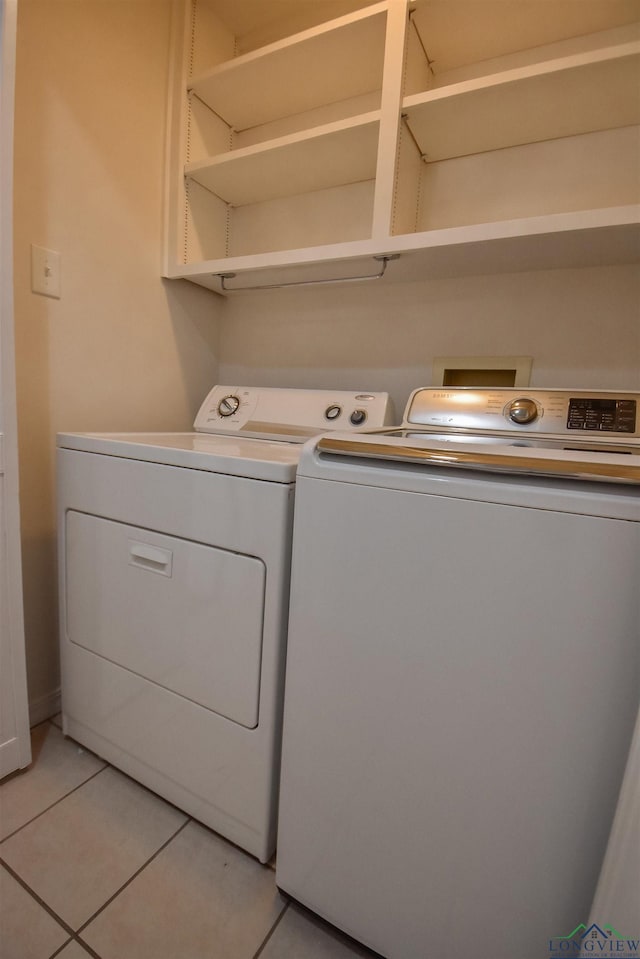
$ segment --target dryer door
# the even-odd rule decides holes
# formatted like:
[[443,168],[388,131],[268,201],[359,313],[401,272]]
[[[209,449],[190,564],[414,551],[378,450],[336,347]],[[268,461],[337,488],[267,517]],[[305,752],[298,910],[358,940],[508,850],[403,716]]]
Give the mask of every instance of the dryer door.
[[68,638],[77,645],[250,729],[258,724],[259,685],[261,661],[265,575],[264,563],[258,559],[70,510],[66,519],[66,595]]

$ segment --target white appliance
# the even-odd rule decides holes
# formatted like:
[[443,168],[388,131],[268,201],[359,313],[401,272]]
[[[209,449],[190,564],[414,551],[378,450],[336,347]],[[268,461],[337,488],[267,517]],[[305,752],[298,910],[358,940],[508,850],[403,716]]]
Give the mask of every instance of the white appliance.
[[391,421],[387,394],[216,387],[209,394],[198,414],[193,434],[61,434],[58,439],[59,539],[63,729],[69,735],[265,862],[274,850],[294,480],[302,439],[341,424],[352,429]]
[[305,446],[298,472],[285,704],[277,872],[278,887],[352,936],[389,959],[463,959],[531,959],[564,954],[572,930],[586,922],[610,829],[638,707],[640,642],[640,393],[445,388],[412,393],[401,429],[376,435],[330,435]]

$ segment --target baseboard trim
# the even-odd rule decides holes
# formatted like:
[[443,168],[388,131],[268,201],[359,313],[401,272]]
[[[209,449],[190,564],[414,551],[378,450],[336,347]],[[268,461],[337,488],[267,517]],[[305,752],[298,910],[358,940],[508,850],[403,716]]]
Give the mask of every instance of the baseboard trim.
[[29,701],[29,718],[30,726],[32,727],[56,715],[61,709],[61,691],[58,686],[58,689],[35,700]]

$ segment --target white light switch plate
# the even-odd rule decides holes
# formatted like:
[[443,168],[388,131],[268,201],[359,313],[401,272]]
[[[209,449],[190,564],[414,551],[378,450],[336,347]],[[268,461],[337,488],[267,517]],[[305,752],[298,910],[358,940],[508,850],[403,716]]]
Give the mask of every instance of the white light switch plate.
[[32,292],[55,298],[61,298],[60,283],[61,253],[39,247],[31,244],[31,284]]

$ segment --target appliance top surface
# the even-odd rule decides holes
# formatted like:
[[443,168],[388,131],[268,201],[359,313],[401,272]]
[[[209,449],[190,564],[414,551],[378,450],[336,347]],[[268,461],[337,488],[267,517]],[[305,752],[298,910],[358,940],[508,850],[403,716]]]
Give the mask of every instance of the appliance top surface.
[[[636,522],[640,521],[640,442],[630,446],[558,448],[467,434],[454,442],[443,434],[394,430],[356,435],[344,433],[326,434],[303,448],[297,476],[383,488],[469,498],[549,509],[559,502],[598,515],[613,515]],[[613,497],[616,501],[615,509],[610,505]]]
[[73,450],[277,482],[293,483],[303,442],[319,434],[338,429],[354,432],[393,423],[393,409],[387,393],[261,388],[218,385],[210,391],[197,414],[194,433],[63,433],[58,435],[58,448]]
[[459,429],[421,430],[414,427],[370,431],[373,436],[398,438],[412,444],[425,446],[435,444],[443,448],[469,446],[488,450],[492,447],[496,447],[503,451],[508,449],[526,455],[528,451],[542,451],[551,458],[569,458],[576,453],[600,454],[609,457],[627,454],[633,457],[640,456],[640,441],[630,438],[626,441],[611,441],[602,435],[591,437],[580,435],[576,437],[542,434],[522,436],[509,431],[501,432],[477,432]]
[[301,458],[302,475],[313,475],[340,462],[356,467],[358,472],[387,464],[404,464],[438,473],[443,469],[481,473],[492,473],[570,481],[640,486],[640,392],[453,388],[419,389],[411,393],[400,428],[372,430],[368,435],[336,434],[320,438],[314,445],[313,454]]
[[62,449],[201,470],[275,482],[293,483],[301,449],[301,445],[233,436],[221,436],[197,433],[128,433],[76,434],[58,434],[58,447]]

